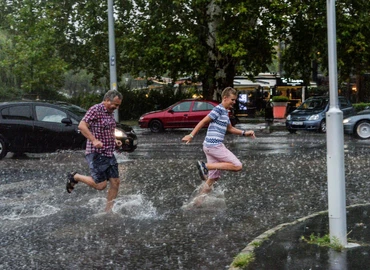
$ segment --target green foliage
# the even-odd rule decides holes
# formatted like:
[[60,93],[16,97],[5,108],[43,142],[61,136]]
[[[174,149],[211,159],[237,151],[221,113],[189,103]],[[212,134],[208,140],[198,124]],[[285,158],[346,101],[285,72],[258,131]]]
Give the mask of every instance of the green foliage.
[[[259,1],[209,0],[189,1],[185,0],[167,1],[129,0],[115,2],[115,25],[117,77],[121,78],[124,73],[149,77],[165,75],[175,79],[191,76],[202,83],[205,97],[212,97],[213,91],[231,85],[235,74],[251,75],[268,71],[268,65],[276,71],[281,63],[276,63],[276,54],[281,53],[284,66],[283,75],[287,77],[301,77],[307,84],[318,65],[320,71],[325,74],[328,65],[326,7],[326,0],[293,1],[263,0]],[[28,93],[42,97],[48,96],[47,91],[55,93],[64,85],[73,88],[72,84],[65,84],[65,75],[70,70],[77,71],[85,69],[93,85],[108,89],[109,73],[108,30],[107,1],[71,0],[67,1],[51,0],[46,1],[32,0],[0,1],[0,86],[19,88]],[[370,1],[359,1],[341,0],[336,3],[339,81],[347,81],[352,74],[361,75],[369,71],[370,61],[370,28],[368,22],[368,17],[370,10]],[[360,101],[367,101],[367,96],[361,94],[362,89],[369,90],[365,87],[358,88]],[[66,90],[75,95],[75,90]],[[101,84],[103,78],[106,85]]]
[[[175,93],[172,87],[164,87],[160,89],[151,90],[147,89],[135,90],[131,90],[126,86],[121,86],[119,90],[123,94],[123,99],[119,111],[119,119],[123,121],[126,120],[136,120],[144,113],[155,110],[164,109],[180,100],[191,97],[192,91],[184,93],[177,92]],[[86,94],[78,96],[69,100],[72,103],[87,109],[93,105],[102,102],[105,93],[101,94]]]
[[370,107],[370,103],[355,103],[357,104],[352,104],[356,112],[359,112],[365,109],[367,108],[365,107]]
[[91,93],[89,94],[81,94],[76,97],[74,97],[70,99],[70,103],[77,105],[85,109],[87,109],[91,107],[92,105],[97,104],[103,101],[104,94],[97,94]]
[[1,87],[0,85],[0,102],[5,101],[10,101],[20,99],[23,95],[23,91],[19,89],[11,87]]
[[287,8],[280,15],[289,18],[287,24],[282,28],[277,30],[280,42],[280,48],[282,55],[282,60],[285,76],[288,77],[302,78],[307,83],[309,83],[312,72],[316,72],[312,68],[312,62],[316,62],[325,68],[327,60],[322,58],[323,54],[325,57],[327,50],[326,10],[326,0],[300,2],[302,1],[286,1]]
[[[281,12],[281,16],[286,16],[290,25],[279,28],[277,37],[281,42],[282,59],[284,68],[285,77],[301,77],[307,84],[312,74],[320,71],[326,75],[328,71],[327,19],[326,0],[304,1],[291,1],[285,1],[287,8]],[[370,47],[368,41],[370,38],[370,29],[368,25],[368,16],[370,9],[370,2],[364,0],[356,1],[346,0],[336,1],[336,34],[338,46],[337,47],[338,78],[340,83],[346,81],[354,74],[360,75],[369,71],[370,59]],[[314,68],[318,65],[318,69]]]
[[255,256],[254,253],[244,254],[246,253],[241,253],[236,256],[233,261],[232,264],[234,267],[244,268],[245,267],[249,264],[255,260]]
[[289,100],[289,98],[285,96],[273,96],[272,98],[272,102],[288,102]]
[[341,251],[345,248],[341,244],[338,238],[334,237],[331,239],[330,240],[330,236],[327,234],[322,237],[318,236],[315,236],[314,233],[312,233],[309,238],[310,239],[307,239],[303,236],[300,238],[310,244],[315,244],[319,246],[329,247],[330,248],[336,251]]
[[64,72],[67,70],[67,63],[60,57],[60,47],[56,46],[59,39],[59,33],[56,28],[53,18],[48,17],[52,9],[55,12],[48,2],[28,0],[20,2],[14,1],[8,2],[13,12],[7,16],[7,23],[9,23],[11,31],[9,32],[12,36],[12,46],[7,46],[4,50],[7,56],[2,62],[3,66],[11,70],[21,83],[20,85],[23,90],[36,95],[42,98],[49,96],[44,94],[49,91],[55,91],[62,85]]
[[262,242],[260,241],[255,241],[251,243],[252,246],[257,247],[261,246]]
[[119,110],[120,120],[126,120],[137,119],[143,114],[150,111],[164,109],[178,101],[187,98],[191,98],[191,92],[182,93],[178,91],[175,94],[172,87],[168,86],[161,89],[149,90],[138,90],[132,91],[127,88],[120,90],[123,96],[123,100]]
[[329,91],[329,87],[327,86],[320,86],[318,87],[312,87],[308,88],[307,93],[307,97],[312,96],[324,95],[328,95]]
[[6,31],[2,31],[0,27],[0,86],[12,88],[17,87],[17,78],[14,73],[12,68],[7,64],[9,60],[9,56],[7,53],[12,47],[13,45],[11,40],[11,36]]
[[184,75],[188,76],[195,75],[203,83],[204,97],[211,97],[214,89],[232,85],[234,74],[247,71],[254,74],[267,69],[267,64],[271,63],[271,56],[274,52],[274,43],[269,31],[269,22],[264,23],[269,3],[265,0],[257,5],[253,0],[241,3],[237,1],[183,1],[135,1],[136,6],[130,1],[125,1],[126,7],[130,9],[135,7],[136,12],[125,12],[119,13],[118,24],[122,36],[116,38],[122,46],[121,62],[124,66],[124,71],[134,74],[144,71],[146,75],[150,76],[167,73],[171,78],[176,79]]

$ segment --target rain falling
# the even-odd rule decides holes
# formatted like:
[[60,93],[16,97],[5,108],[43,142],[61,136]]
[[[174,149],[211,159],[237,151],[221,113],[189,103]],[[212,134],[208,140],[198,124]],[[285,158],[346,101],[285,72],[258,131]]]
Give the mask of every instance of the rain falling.
[[[0,240],[2,248],[0,255],[0,269],[227,269],[235,256],[256,236],[278,224],[285,223],[327,208],[326,143],[326,135],[307,132],[292,135],[284,131],[269,133],[257,132],[255,140],[233,136],[226,136],[226,144],[243,162],[243,171],[236,173],[224,172],[213,191],[199,206],[189,205],[197,190],[202,183],[196,169],[196,161],[205,159],[201,147],[204,132],[199,134],[191,145],[182,144],[181,139],[187,131],[181,130],[156,134],[138,130],[139,145],[135,152],[117,155],[121,177],[120,191],[111,214],[104,214],[106,191],[96,191],[84,185],[77,185],[70,195],[65,191],[66,173],[73,169],[83,173],[88,173],[83,151],[66,151],[48,154],[31,154],[21,157],[14,157],[10,154],[0,162],[0,213],[1,225]],[[369,162],[370,142],[345,137],[345,162],[347,205],[368,202],[370,186],[369,177]]]

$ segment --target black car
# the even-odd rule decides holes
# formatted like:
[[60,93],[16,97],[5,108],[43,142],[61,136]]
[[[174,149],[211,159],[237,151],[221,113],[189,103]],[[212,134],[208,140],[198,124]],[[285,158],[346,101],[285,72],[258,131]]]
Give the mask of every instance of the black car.
[[[0,160],[9,152],[19,154],[27,152],[34,153],[53,152],[57,150],[76,149],[84,149],[86,145],[86,139],[80,132],[78,128],[78,124],[87,111],[75,105],[62,102],[55,102],[21,101],[19,102],[6,102],[0,103]],[[137,146],[137,136],[131,127],[118,123],[115,132],[116,138],[122,141],[123,146],[116,151],[124,152],[131,152],[135,150]]]

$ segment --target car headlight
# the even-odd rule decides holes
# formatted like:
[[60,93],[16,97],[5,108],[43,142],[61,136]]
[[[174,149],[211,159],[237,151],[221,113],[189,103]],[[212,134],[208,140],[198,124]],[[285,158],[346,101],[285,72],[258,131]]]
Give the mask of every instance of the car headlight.
[[291,120],[291,115],[289,114],[286,118],[286,120]]
[[314,114],[316,115],[312,115],[307,119],[310,120],[312,121],[313,120],[319,120],[320,116],[319,114]]
[[347,118],[343,120],[343,124],[345,124],[351,122],[351,118]]
[[120,138],[127,137],[125,133],[121,130],[117,129],[115,129],[114,134],[116,138]]
[[142,121],[144,118],[142,115],[139,119],[139,121]]

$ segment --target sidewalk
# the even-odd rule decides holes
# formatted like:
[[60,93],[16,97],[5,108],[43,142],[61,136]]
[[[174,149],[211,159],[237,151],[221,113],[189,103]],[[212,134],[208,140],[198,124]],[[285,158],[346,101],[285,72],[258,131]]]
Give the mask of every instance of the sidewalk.
[[244,269],[272,269],[276,270],[281,269],[336,269],[340,270],[345,269],[370,269],[370,204],[365,205],[358,205],[347,207],[347,239],[349,246],[355,243],[360,245],[356,247],[346,248],[339,252],[327,247],[319,246],[315,244],[308,244],[306,241],[302,240],[302,236],[309,240],[310,235],[321,237],[329,234],[329,220],[327,211],[317,213],[300,219],[291,223],[282,224],[274,228],[267,231],[256,238],[241,252],[249,257],[254,257],[253,261],[249,263],[247,267],[241,268],[230,266],[229,270]]

